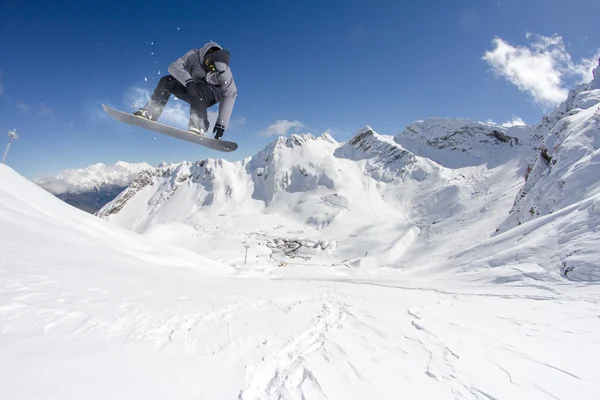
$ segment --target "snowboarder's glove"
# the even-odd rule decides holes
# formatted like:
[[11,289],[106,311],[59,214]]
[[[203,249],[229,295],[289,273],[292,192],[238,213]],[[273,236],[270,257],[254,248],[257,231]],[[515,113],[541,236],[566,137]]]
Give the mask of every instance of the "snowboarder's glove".
[[213,133],[215,133],[215,139],[221,139],[222,135],[223,136],[225,129],[223,125],[219,124],[215,124],[214,128],[213,129]]

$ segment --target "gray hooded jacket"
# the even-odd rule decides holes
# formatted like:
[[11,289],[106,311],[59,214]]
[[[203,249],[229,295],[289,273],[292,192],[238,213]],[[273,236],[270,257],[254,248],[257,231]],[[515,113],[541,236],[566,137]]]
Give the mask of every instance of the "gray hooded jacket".
[[216,123],[222,125],[226,130],[230,119],[237,94],[237,88],[231,71],[229,67],[222,73],[214,72],[207,72],[203,67],[206,53],[212,47],[223,48],[215,42],[208,42],[202,48],[191,50],[171,64],[167,71],[184,86],[191,80],[199,81],[203,81],[209,85],[215,93],[215,99],[219,104],[219,111]]

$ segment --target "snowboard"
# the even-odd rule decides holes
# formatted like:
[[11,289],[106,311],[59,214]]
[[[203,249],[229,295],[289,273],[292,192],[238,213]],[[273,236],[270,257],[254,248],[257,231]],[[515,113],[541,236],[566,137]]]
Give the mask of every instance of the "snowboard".
[[102,103],[104,109],[107,114],[118,121],[135,126],[183,140],[204,146],[213,150],[225,152],[230,152],[235,151],[238,147],[237,143],[229,141],[216,139],[204,136],[200,136],[185,130],[179,129],[159,122],[153,121],[125,112],[114,109]]

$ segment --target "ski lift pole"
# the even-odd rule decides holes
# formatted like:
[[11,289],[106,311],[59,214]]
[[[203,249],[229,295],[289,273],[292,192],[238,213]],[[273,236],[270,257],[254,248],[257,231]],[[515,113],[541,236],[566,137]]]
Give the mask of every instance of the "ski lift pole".
[[2,161],[2,164],[4,164],[12,141],[14,139],[18,139],[18,135],[16,134],[16,130],[14,130],[8,132],[9,137],[9,141],[6,148]]
[[250,246],[246,244],[244,247],[245,247],[245,255],[244,264],[248,263],[247,262],[247,258],[248,250],[250,247]]

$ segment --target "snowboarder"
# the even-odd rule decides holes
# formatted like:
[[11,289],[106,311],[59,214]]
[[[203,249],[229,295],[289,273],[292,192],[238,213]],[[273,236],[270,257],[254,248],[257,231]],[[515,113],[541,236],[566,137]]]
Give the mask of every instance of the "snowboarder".
[[190,104],[190,115],[188,127],[188,131],[204,137],[209,127],[209,122],[207,118],[207,109],[218,103],[219,107],[218,117],[213,129],[216,139],[221,139],[228,125],[237,94],[237,88],[229,65],[230,53],[215,42],[208,42],[202,48],[191,50],[171,64],[168,69],[169,74],[161,78],[150,99],[145,106],[135,111],[134,115],[155,121],[159,118],[163,111],[171,94],[185,101]]

